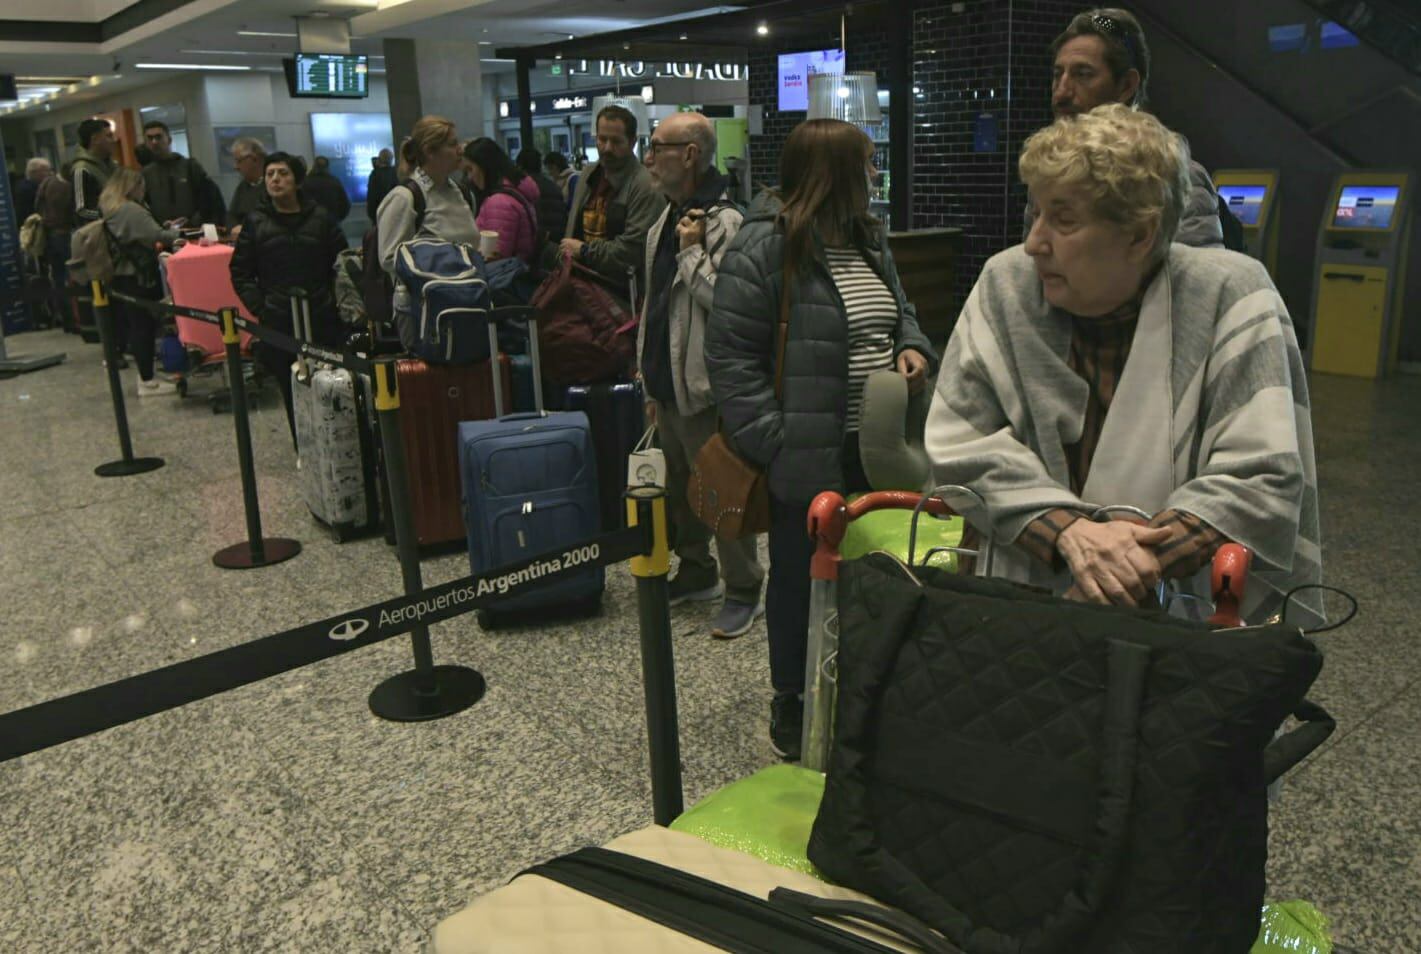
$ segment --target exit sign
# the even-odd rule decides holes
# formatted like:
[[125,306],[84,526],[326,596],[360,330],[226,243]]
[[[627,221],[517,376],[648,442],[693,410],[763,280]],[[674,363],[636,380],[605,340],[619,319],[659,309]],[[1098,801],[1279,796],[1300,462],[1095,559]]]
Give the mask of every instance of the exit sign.
[[550,68],[550,75],[555,77],[564,75],[563,74],[564,69],[562,63],[553,63]]

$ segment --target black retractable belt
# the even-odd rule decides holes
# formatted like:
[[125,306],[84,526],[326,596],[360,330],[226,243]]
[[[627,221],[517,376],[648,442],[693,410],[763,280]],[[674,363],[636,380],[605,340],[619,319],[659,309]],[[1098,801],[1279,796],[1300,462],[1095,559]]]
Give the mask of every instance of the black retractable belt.
[[911,917],[870,905],[849,902],[848,908],[831,903],[821,910],[800,902],[813,897],[779,888],[771,895],[772,903],[731,887],[645,859],[602,848],[586,848],[531,868],[521,874],[543,877],[720,948],[740,954],[887,954],[894,949],[815,919],[819,915],[870,921],[877,928],[900,934],[933,954],[959,954],[958,949]]

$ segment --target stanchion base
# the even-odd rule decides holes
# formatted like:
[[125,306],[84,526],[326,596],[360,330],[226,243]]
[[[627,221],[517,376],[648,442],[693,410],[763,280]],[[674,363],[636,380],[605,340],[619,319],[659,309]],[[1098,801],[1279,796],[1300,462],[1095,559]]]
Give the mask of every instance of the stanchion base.
[[268,566],[283,562],[299,554],[302,548],[298,541],[285,538],[262,538],[264,554],[260,562],[255,558],[250,543],[246,541],[227,547],[217,552],[212,559],[215,566],[227,569],[247,569]]
[[428,721],[452,715],[473,705],[483,697],[486,687],[484,677],[477,671],[463,666],[442,665],[433,667],[434,688],[433,692],[421,692],[420,687],[427,684],[421,674],[413,670],[402,673],[385,680],[373,690],[369,698],[370,709],[376,716],[390,721],[407,722]]
[[135,458],[131,460],[120,460],[102,464],[95,468],[95,474],[100,477],[114,477],[135,475],[152,471],[165,466],[165,461],[160,458]]

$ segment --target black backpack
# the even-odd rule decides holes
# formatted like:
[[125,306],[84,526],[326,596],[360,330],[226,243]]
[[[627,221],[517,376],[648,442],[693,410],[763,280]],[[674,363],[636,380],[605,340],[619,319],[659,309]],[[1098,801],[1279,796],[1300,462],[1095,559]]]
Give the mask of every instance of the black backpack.
[[[1158,612],[1072,603],[1011,583],[915,567],[916,580],[887,554],[870,554],[841,569],[837,707],[825,792],[808,847],[808,858],[833,882],[865,892],[926,922],[967,954],[1234,954],[1248,950],[1258,935],[1264,897],[1269,783],[1322,743],[1335,723],[1303,696],[1322,668],[1322,653],[1296,626],[1272,625],[1217,631]],[[1275,740],[1274,733],[1291,713],[1304,724]]]
[[[377,222],[365,234],[362,240],[362,276],[359,284],[367,318],[378,330],[389,331],[394,328],[393,297],[394,293],[394,279],[381,267]],[[398,184],[411,192],[416,234],[422,227],[427,209],[427,201],[422,189],[414,179],[408,179]],[[476,214],[476,202],[466,184],[456,179],[451,179],[457,186],[471,211]]]

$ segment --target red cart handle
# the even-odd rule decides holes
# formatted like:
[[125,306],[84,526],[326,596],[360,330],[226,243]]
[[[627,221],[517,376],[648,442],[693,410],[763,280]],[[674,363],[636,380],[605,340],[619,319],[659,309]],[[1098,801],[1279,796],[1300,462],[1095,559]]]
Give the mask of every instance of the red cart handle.
[[[907,491],[881,491],[867,493],[846,504],[844,496],[836,492],[828,491],[819,494],[810,505],[807,520],[807,531],[816,546],[811,562],[811,579],[834,580],[838,577],[839,550],[850,522],[871,512],[886,510],[915,510],[923,499],[923,494]],[[931,497],[924,506],[925,511],[936,516],[952,516],[954,512],[939,498]]]
[[1220,547],[1213,558],[1211,590],[1216,612],[1207,620],[1210,625],[1227,628],[1236,628],[1245,625],[1240,612],[1245,594],[1248,574],[1251,563],[1251,551],[1236,543],[1227,543]]

